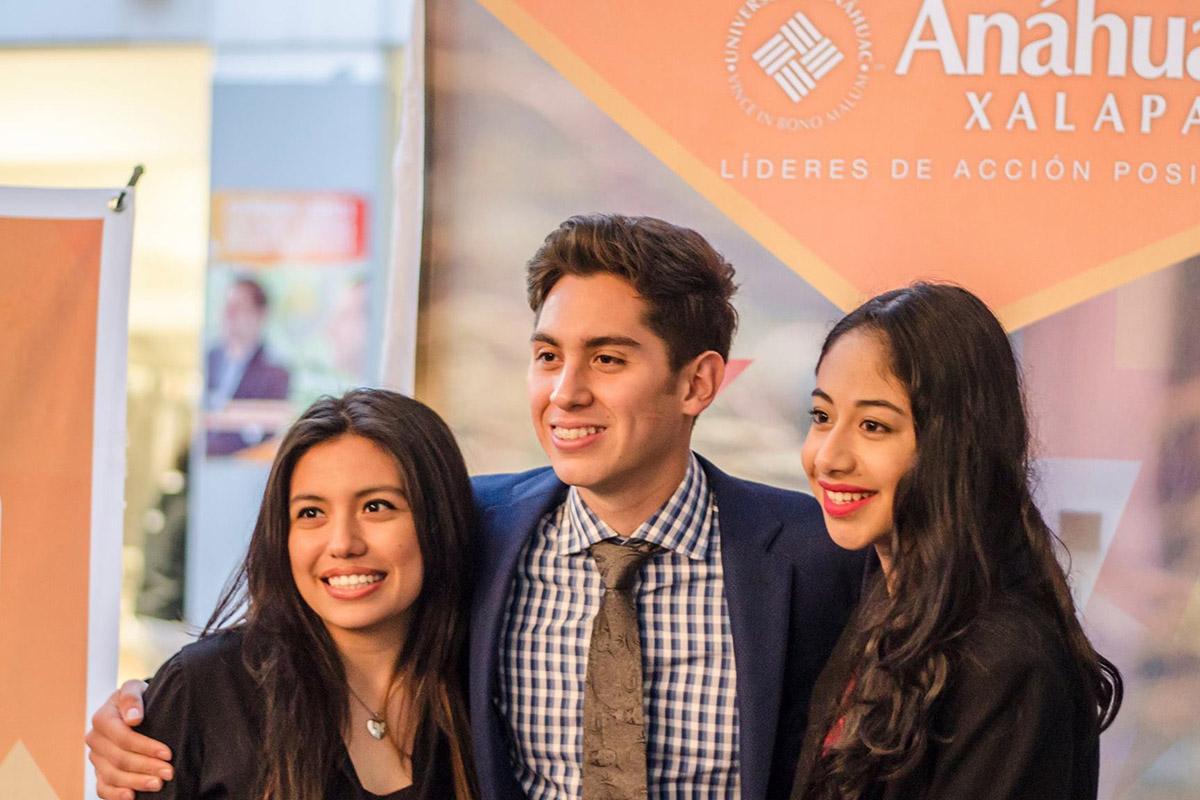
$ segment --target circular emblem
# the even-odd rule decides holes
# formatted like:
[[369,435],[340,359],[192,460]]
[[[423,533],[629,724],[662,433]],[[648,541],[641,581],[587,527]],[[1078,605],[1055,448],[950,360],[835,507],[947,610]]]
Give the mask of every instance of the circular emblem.
[[860,0],[747,0],[740,5],[725,32],[724,55],[727,84],[738,107],[755,121],[781,131],[811,131],[833,124],[854,110],[866,93],[875,57],[870,25]]

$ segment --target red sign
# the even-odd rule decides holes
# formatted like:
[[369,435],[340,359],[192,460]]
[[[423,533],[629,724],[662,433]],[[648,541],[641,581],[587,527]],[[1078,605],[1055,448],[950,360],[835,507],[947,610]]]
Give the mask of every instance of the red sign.
[[213,197],[211,260],[218,262],[237,262],[254,264],[358,262],[366,257],[366,198],[349,193],[223,192]]

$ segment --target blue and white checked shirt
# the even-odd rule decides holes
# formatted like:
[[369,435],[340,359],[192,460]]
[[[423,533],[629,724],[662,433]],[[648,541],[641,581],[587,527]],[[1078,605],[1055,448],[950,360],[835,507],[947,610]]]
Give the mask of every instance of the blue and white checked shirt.
[[[654,543],[665,549],[647,563],[634,583],[642,642],[649,792],[649,800],[734,800],[739,797],[740,775],[735,659],[723,578],[717,505],[696,457],[692,455],[686,476],[670,499],[629,537]],[[503,625],[496,704],[507,722],[517,779],[531,800],[577,800],[581,797],[582,721],[586,666],[592,626],[604,588],[587,547],[615,535],[570,488],[566,501],[543,519],[521,556]]]

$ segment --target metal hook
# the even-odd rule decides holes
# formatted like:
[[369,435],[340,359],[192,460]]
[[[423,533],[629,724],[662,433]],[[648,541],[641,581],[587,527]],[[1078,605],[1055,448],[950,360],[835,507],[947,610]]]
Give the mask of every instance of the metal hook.
[[121,190],[118,196],[110,200],[108,204],[109,208],[115,212],[119,213],[124,211],[124,202],[127,191],[135,186],[145,170],[143,164],[137,164],[134,168],[131,176],[125,188]]

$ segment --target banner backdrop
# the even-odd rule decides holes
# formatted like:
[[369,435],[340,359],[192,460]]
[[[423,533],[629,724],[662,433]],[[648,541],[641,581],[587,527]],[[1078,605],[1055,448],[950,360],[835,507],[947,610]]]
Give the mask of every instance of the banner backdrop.
[[662,160],[845,312],[862,298],[928,274],[950,277],[945,262],[954,261],[953,277],[975,288],[1014,329],[1200,250],[1200,150],[1200,17],[1188,0],[1157,2],[1151,15],[1141,2],[994,0],[749,0],[745,2],[647,3],[630,0],[483,0],[483,4]]
[[1200,383],[1200,43],[1200,13],[1189,3],[1104,0],[747,0],[641,3],[628,0],[442,0],[427,5],[429,125],[420,393],[450,420],[475,472],[518,470],[546,463],[530,427],[524,385],[532,317],[524,299],[523,266],[549,232],[571,213],[613,211],[662,217],[701,231],[737,267],[740,328],[731,353],[741,371],[698,422],[694,447],[734,475],[803,490],[800,455],[818,345],[831,324],[865,296],[921,277],[952,279],[983,295],[1005,320],[1022,361],[1034,427],[1041,510],[1069,547],[1074,589],[1088,632],[1126,676],[1126,705],[1102,741],[1101,799],[1165,800],[1200,796]]
[[88,715],[111,691],[116,679],[124,463],[127,304],[133,218],[133,190],[127,191],[121,213],[106,206],[116,191],[0,189],[0,370],[0,642],[0,784],[4,795],[39,800],[73,800],[94,795],[82,740]]

